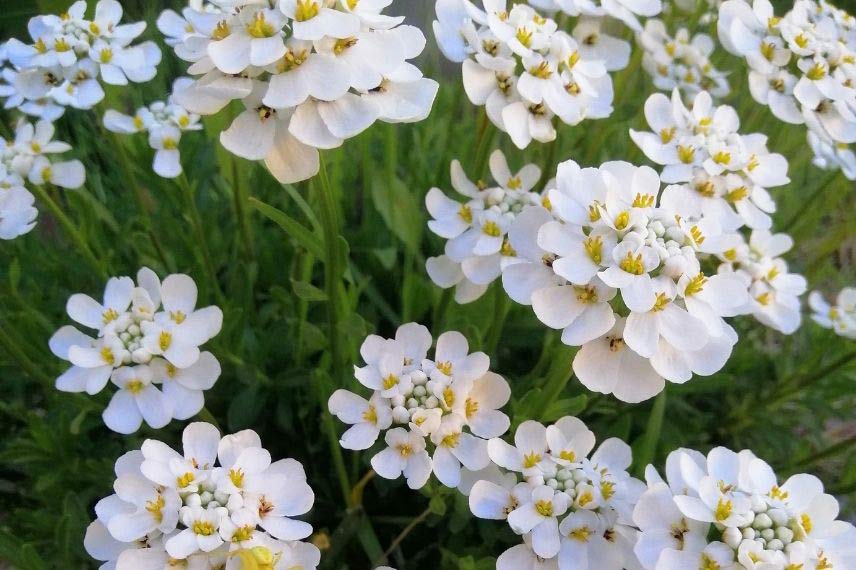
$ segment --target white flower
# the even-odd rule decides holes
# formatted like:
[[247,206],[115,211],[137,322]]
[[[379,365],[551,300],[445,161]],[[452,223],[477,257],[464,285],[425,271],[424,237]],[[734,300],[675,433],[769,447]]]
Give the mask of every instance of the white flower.
[[220,136],[221,143],[229,151],[248,160],[262,160],[279,182],[292,183],[313,177],[320,168],[318,149],[334,149],[380,120],[387,122],[412,122],[424,119],[429,113],[438,89],[437,82],[424,78],[416,67],[406,62],[421,54],[425,43],[423,33],[411,26],[400,25],[403,19],[380,14],[388,3],[357,3],[314,0],[280,0],[274,8],[265,3],[222,4],[213,12],[190,6],[179,15],[167,10],[158,21],[178,56],[191,63],[187,73],[197,77],[176,96],[176,102],[195,114],[210,115],[220,112],[231,100],[240,99],[245,109]]
[[28,190],[19,186],[0,189],[0,239],[9,240],[25,234],[32,230],[36,223],[35,221],[38,211],[33,206],[35,198]]
[[422,488],[430,476],[432,466],[431,459],[425,449],[426,445],[423,434],[408,431],[402,428],[394,428],[385,433],[385,441],[388,447],[372,457],[371,462],[373,468],[380,476],[390,479],[394,479],[403,475],[411,489]]
[[638,499],[632,518],[641,531],[635,550],[642,567],[649,570],[720,566],[742,570],[795,567],[816,560],[818,568],[852,563],[852,549],[844,542],[856,538],[856,529],[848,523],[835,520],[838,511],[835,499],[823,493],[823,486],[815,476],[798,473],[780,485],[772,468],[748,450],[736,453],[721,447],[712,450],[706,457],[694,451],[681,449],[670,453],[666,463],[667,485],[650,465],[646,471],[649,489]]
[[381,431],[389,428],[392,422],[392,411],[388,400],[381,397],[376,393],[372,396],[371,401],[367,401],[363,398],[346,390],[340,389],[335,391],[328,401],[328,407],[331,413],[343,422],[353,425],[342,436],[340,443],[344,449],[362,450],[371,447],[377,439]]
[[368,400],[347,390],[339,389],[328,400],[329,411],[351,427],[341,436],[340,443],[344,448],[357,450],[370,449],[383,431],[386,448],[374,455],[372,465],[380,476],[391,479],[404,475],[410,487],[416,489],[423,487],[433,471],[439,481],[447,487],[471,486],[471,474],[488,466],[487,438],[500,436],[508,429],[511,420],[499,409],[510,400],[511,390],[503,377],[489,371],[490,361],[486,354],[479,352],[470,354],[467,340],[459,332],[444,332],[438,339],[432,360],[429,353],[433,340],[427,328],[414,322],[399,327],[393,340],[370,334],[359,349],[366,366],[355,367],[355,376],[362,385],[374,391]]
[[198,347],[218,333],[222,324],[222,311],[214,306],[195,310],[197,291],[194,281],[186,275],[171,275],[161,282],[151,269],[143,268],[138,273],[136,283],[129,277],[113,278],[108,281],[101,303],[84,294],[70,296],[66,309],[70,317],[81,325],[97,330],[95,339],[72,326],[61,327],[50,340],[49,347],[55,355],[74,365],[57,379],[56,386],[61,391],[99,393],[111,378],[119,389],[104,413],[105,424],[119,433],[131,433],[137,430],[144,419],[151,427],[163,427],[172,419],[189,419],[204,407],[204,391],[213,387],[221,371],[219,363],[210,352],[200,352]]
[[590,458],[586,457],[595,445],[594,434],[579,420],[573,417],[565,417],[548,427],[530,420],[522,423],[515,434],[513,446],[498,438],[490,440],[488,449],[491,460],[509,473],[491,468],[480,471],[481,477],[469,492],[470,509],[476,517],[493,520],[506,520],[513,531],[522,537],[523,543],[508,550],[499,557],[497,568],[570,568],[619,570],[636,564],[632,550],[636,532],[630,519],[633,508],[645,486],[625,473],[631,462],[630,447],[616,439],[606,440]]
[[[611,114],[613,97],[612,82],[606,70],[626,65],[626,43],[610,38],[597,49],[589,49],[599,35],[595,32],[585,34],[584,40],[557,30],[556,22],[537,13],[530,5],[516,4],[507,10],[504,2],[483,2],[484,11],[465,0],[437,0],[435,7],[438,19],[433,25],[441,50],[452,61],[461,62],[464,88],[472,103],[486,107],[487,116],[496,127],[507,133],[518,148],[526,148],[532,141],[549,142],[557,137],[552,117],[557,116],[566,124],[575,125],[587,118],[602,118]],[[555,10],[557,6],[542,6],[545,10]]]
[[848,338],[856,338],[856,290],[852,287],[845,287],[840,290],[833,305],[829,304],[819,291],[812,291],[808,299],[809,305],[812,310],[812,319],[822,327],[832,329],[839,335]]
[[133,116],[123,114],[111,109],[106,111],[103,121],[105,128],[115,133],[132,134],[143,132],[149,132],[149,146],[156,151],[153,162],[153,171],[164,178],[174,178],[180,175],[182,171],[178,146],[183,132],[202,129],[199,115],[189,112],[176,102],[176,94],[188,88],[190,80],[186,78],[178,78],[173,85],[173,93],[167,101],[159,101],[137,110]]
[[89,110],[103,99],[104,93],[98,79],[113,85],[126,85],[129,81],[140,83],[151,80],[161,59],[161,52],[153,41],[131,44],[146,28],[146,22],[120,24],[123,14],[122,4],[115,0],[98,0],[92,21],[86,18],[87,3],[83,1],[75,2],[62,17],[48,15],[34,16],[27,27],[33,44],[13,39],[7,42],[5,53],[11,65],[4,74],[11,79],[6,89],[0,92],[0,97],[8,97],[5,106],[19,108],[22,112],[49,120],[54,120],[61,116],[65,106]]
[[[533,223],[539,225],[540,214],[529,214],[520,219],[527,211],[546,202],[544,196],[532,191],[541,175],[540,169],[534,165],[526,165],[517,172],[512,173],[502,152],[494,151],[490,157],[490,169],[495,181],[495,186],[477,185],[468,180],[458,160],[451,163],[451,181],[456,191],[467,199],[464,204],[448,197],[439,189],[433,188],[426,196],[426,206],[434,219],[427,223],[432,232],[446,239],[445,255],[427,259],[426,268],[433,282],[444,288],[455,287],[455,298],[458,303],[471,302],[482,295],[490,283],[497,279],[505,268],[526,260],[536,246],[528,247],[523,243],[532,234],[519,228],[515,230],[515,224],[530,227]],[[514,243],[520,235],[521,243]]]
[[[24,186],[24,179],[35,185],[51,184],[65,189],[76,189],[81,187],[85,180],[85,168],[79,160],[63,161],[54,160],[53,155],[70,151],[71,146],[65,142],[54,140],[55,128],[53,124],[43,118],[34,124],[22,119],[17,123],[14,141],[0,140],[0,188],[8,186]],[[16,200],[22,200],[24,196],[18,196]]]
[[290,459],[272,462],[256,433],[250,430],[221,438],[219,432],[209,424],[196,423],[188,425],[183,434],[183,455],[157,440],[146,440],[141,451],[132,451],[116,462],[116,494],[101,500],[96,506],[97,520],[88,527],[84,545],[93,558],[114,564],[118,570],[132,570],[143,567],[164,568],[177,563],[197,567],[215,566],[238,570],[250,559],[259,564],[285,563],[312,569],[318,565],[320,554],[313,545],[295,542],[311,534],[311,525],[288,517],[303,514],[311,508],[314,496],[300,464]]

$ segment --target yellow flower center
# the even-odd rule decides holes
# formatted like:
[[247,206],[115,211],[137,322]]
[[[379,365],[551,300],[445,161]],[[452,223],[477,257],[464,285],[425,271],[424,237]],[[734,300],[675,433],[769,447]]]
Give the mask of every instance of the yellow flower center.
[[244,483],[245,473],[240,469],[230,469],[228,475],[230,480],[235,487],[241,488]]
[[223,40],[231,34],[231,30],[229,24],[225,20],[221,20],[216,26],[212,32],[212,39],[217,40]]
[[210,522],[206,521],[195,521],[192,526],[192,529],[195,534],[203,536],[211,536],[215,531],[214,525]]
[[669,143],[674,137],[676,133],[676,127],[665,128],[661,129],[659,133],[661,141],[664,144]]
[[158,494],[157,498],[155,500],[146,502],[145,508],[147,512],[151,514],[157,523],[161,523],[163,519],[163,509],[165,506],[165,500],[162,495]]
[[708,280],[703,273],[699,273],[688,282],[684,292],[684,296],[687,297],[692,296],[701,292]]
[[159,342],[160,351],[164,351],[168,350],[171,345],[172,341],[172,334],[166,331],[162,331],[159,336],[158,342]]
[[718,501],[714,514],[716,521],[721,522],[727,520],[731,515],[733,509],[733,505],[732,501],[721,498]]
[[145,386],[145,385],[141,380],[137,379],[133,379],[126,383],[125,388],[133,394],[137,394],[141,392]]
[[690,235],[693,241],[698,245],[702,245],[706,238],[705,237],[697,225],[694,225],[690,230]]
[[642,259],[642,253],[634,256],[632,252],[628,252],[625,258],[620,261],[619,266],[623,271],[636,275],[642,275],[645,271]]
[[396,447],[400,455],[405,458],[409,457],[413,452],[412,447],[408,444],[401,444]]
[[253,17],[253,21],[246,26],[247,33],[254,38],[269,38],[275,35],[276,31],[273,25],[267,21],[263,12],[257,12]]
[[377,425],[378,418],[376,409],[373,405],[369,405],[367,409],[363,412],[362,416],[365,421],[373,425]]
[[606,502],[615,495],[615,483],[610,481],[604,481],[606,480],[600,482],[600,488],[601,494]]
[[547,517],[551,517],[553,514],[553,505],[551,501],[545,500],[538,500],[535,504],[536,511],[542,516]]
[[598,302],[598,295],[596,289],[590,286],[574,286],[573,288],[577,301],[588,304]]
[[479,403],[471,398],[467,398],[465,402],[465,414],[467,419],[471,418],[478,412],[479,408]]
[[731,154],[724,151],[720,151],[714,154],[713,159],[716,163],[720,164],[725,165],[729,164],[731,160]]
[[524,468],[529,469],[534,467],[542,460],[541,455],[534,451],[524,456],[523,460],[523,464]]
[[445,362],[436,362],[436,368],[446,376],[451,376],[452,372],[452,364],[449,360]]
[[186,472],[186,473],[176,478],[178,488],[182,488],[186,487],[192,483],[195,479],[195,475],[191,472]]
[[319,12],[319,6],[315,0],[298,0],[297,3],[295,13],[295,21],[301,22],[309,20],[317,16]]
[[119,316],[118,312],[115,309],[109,308],[102,313],[102,323],[105,325],[117,319]]
[[694,148],[691,146],[678,145],[677,148],[679,158],[683,163],[687,164],[691,164],[694,160]]
[[460,433],[455,433],[444,436],[440,444],[446,447],[451,448],[457,447],[458,443],[459,443]]
[[482,230],[483,233],[491,237],[497,237],[501,234],[501,230],[498,224],[492,221],[488,221],[483,225]]
[[249,540],[252,538],[255,528],[255,526],[247,525],[237,528],[233,534],[232,538],[232,542],[244,542]]
[[624,230],[628,226],[630,219],[630,215],[628,211],[623,211],[617,215],[614,222],[616,230],[620,231]]
[[516,37],[519,42],[525,47],[530,47],[533,34],[533,32],[528,30],[524,27],[519,27],[516,32]]
[[169,314],[170,319],[177,324],[183,323],[186,319],[186,315],[183,311],[179,311],[171,312]]
[[593,532],[589,527],[585,526],[575,529],[569,532],[568,536],[580,542],[587,542],[590,536]]
[[383,380],[383,386],[386,391],[396,386],[399,382],[399,378],[394,374],[390,374],[385,378]]
[[112,351],[109,347],[103,347],[100,352],[100,356],[105,363],[111,366],[115,364],[115,357]]

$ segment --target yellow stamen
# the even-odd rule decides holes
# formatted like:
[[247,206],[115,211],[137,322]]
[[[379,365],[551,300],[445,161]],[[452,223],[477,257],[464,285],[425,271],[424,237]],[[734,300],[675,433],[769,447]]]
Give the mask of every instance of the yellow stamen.
[[315,0],[297,0],[297,3],[295,13],[295,21],[301,22],[309,20],[317,16],[319,12],[319,6]]

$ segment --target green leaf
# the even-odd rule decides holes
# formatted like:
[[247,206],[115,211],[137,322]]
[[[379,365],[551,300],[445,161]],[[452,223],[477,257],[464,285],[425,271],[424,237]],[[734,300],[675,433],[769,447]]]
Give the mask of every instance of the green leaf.
[[249,200],[253,206],[269,219],[275,223],[302,246],[310,252],[320,258],[324,258],[324,250],[322,240],[318,238],[315,234],[291,217],[277,208],[269,205],[255,198],[251,197]]
[[241,390],[239,390],[237,396],[232,400],[227,413],[227,418],[229,426],[232,431],[238,431],[246,428],[255,427],[254,424],[259,415],[266,405],[267,399],[267,393],[261,389],[258,385],[254,385]]
[[444,497],[439,494],[435,494],[430,500],[429,507],[432,513],[441,516],[445,515],[447,508],[446,502]]
[[425,224],[425,216],[420,203],[410,188],[397,177],[390,180],[378,176],[373,182],[371,189],[372,198],[375,208],[381,216],[391,232],[403,242],[410,252],[415,254],[419,252],[423,228]]
[[546,409],[541,415],[541,421],[546,422],[553,422],[564,416],[575,416],[584,410],[588,401],[588,397],[584,394],[572,398],[568,398],[559,400],[549,403]]
[[637,474],[643,474],[646,466],[653,461],[656,452],[657,444],[660,438],[665,410],[666,402],[666,390],[663,390],[655,399],[651,412],[648,418],[646,430],[638,449],[634,454]]
[[301,299],[311,302],[319,302],[328,300],[325,292],[309,283],[292,279],[291,282],[294,293]]

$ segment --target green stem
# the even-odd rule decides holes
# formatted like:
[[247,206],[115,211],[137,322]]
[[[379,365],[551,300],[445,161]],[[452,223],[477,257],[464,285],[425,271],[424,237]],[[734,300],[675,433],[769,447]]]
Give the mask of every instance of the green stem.
[[815,463],[823,459],[835,456],[850,449],[854,445],[856,445],[856,436],[851,436],[811,455],[794,461],[791,465],[793,467],[804,467]]
[[83,256],[102,279],[106,281],[109,276],[102,263],[96,257],[88,245],[86,240],[74,224],[63,211],[57,203],[46,190],[44,186],[38,185],[33,185],[32,189],[38,197],[48,208],[63,228],[66,233],[75,244]]
[[501,283],[494,283],[494,297],[493,302],[494,312],[488,335],[485,342],[484,350],[488,355],[493,355],[496,349],[501,336],[509,306],[508,303],[508,296],[506,295]]
[[25,373],[33,379],[46,386],[53,388],[54,382],[51,378],[40,370],[37,367],[18,344],[13,337],[7,334],[4,328],[0,325],[0,343],[9,355],[20,367]]
[[475,159],[474,174],[477,180],[481,180],[485,173],[485,169],[488,163],[490,152],[490,145],[494,136],[488,136],[489,131],[492,134],[490,126],[490,121],[485,110],[481,109],[481,115],[476,142],[476,148],[477,150]]
[[235,210],[235,214],[244,251],[251,261],[255,261],[255,251],[252,238],[250,234],[248,216],[245,206],[249,199],[245,182],[242,176],[241,167],[239,163],[239,158],[233,155],[231,158],[232,164],[232,175],[233,179],[232,190]]
[[432,511],[429,507],[412,520],[395,538],[380,559],[374,561],[372,567],[375,567],[385,561],[389,556],[414,529],[426,520]]
[[186,174],[182,173],[176,180],[182,192],[186,205],[192,228],[196,236],[198,247],[201,252],[204,267],[210,281],[214,289],[214,293],[220,304],[225,304],[225,298],[217,280],[216,273],[212,260],[208,243],[207,237],[196,202],[194,189],[187,178]]
[[[324,274],[327,303],[328,330],[333,386],[339,386],[343,379],[344,366],[339,326],[340,306],[339,296],[341,273],[339,266],[340,257],[339,244],[339,223],[334,193],[328,177],[325,163],[322,156],[319,174],[316,180],[321,183],[317,185],[320,202],[320,220],[324,236],[325,254]],[[328,395],[319,386],[318,393],[320,406],[322,410],[322,419],[345,503],[349,504],[351,497],[351,487],[334,422],[327,406]]]
[[[837,176],[838,170],[833,170],[821,179],[820,183],[811,193],[811,194],[800,201],[803,204],[823,203],[823,201],[818,201],[817,199]],[[782,227],[783,232],[790,232],[799,221],[805,217],[808,210],[804,207],[797,210]]]
[[657,445],[661,435],[663,421],[665,413],[667,394],[665,388],[656,398],[649,416],[647,425],[640,449],[636,454],[636,461],[638,462],[636,466],[637,475],[642,476],[647,465],[652,463],[656,455]]

